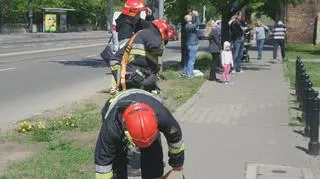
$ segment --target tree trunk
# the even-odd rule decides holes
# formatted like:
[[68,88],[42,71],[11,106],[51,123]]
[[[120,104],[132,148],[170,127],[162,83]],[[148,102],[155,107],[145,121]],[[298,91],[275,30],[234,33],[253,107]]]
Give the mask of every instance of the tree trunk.
[[231,40],[230,35],[229,25],[229,21],[231,17],[231,15],[229,14],[222,14],[221,31],[221,43],[222,45],[225,41],[229,41]]
[[181,65],[183,66],[184,63],[187,57],[187,47],[185,41],[185,22],[184,17],[185,15],[188,11],[188,1],[184,0],[180,0],[180,3],[178,3],[182,6],[181,10],[183,10],[180,12],[183,12],[180,18],[181,26],[181,40],[180,38],[181,44]]

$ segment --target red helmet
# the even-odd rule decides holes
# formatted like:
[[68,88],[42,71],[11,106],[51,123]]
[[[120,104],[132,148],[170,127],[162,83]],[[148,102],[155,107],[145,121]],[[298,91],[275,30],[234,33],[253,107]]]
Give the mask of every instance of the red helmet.
[[156,26],[160,33],[164,41],[168,41],[168,35],[169,37],[168,33],[170,28],[170,25],[166,23],[166,21],[162,19],[157,19],[152,22],[155,26]]
[[157,120],[155,114],[153,110],[149,105],[142,103],[135,103],[126,108],[123,114],[123,117],[124,123],[131,137],[134,144],[141,148],[146,148],[150,146],[154,141],[156,138],[158,134],[158,125]]
[[143,1],[141,0],[127,0],[122,10],[122,14],[134,17],[141,11],[145,9],[145,5]]

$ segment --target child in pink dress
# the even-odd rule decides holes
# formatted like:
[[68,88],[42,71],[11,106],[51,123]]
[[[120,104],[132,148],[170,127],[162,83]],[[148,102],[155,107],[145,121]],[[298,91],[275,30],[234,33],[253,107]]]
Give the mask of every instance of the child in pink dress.
[[221,53],[221,63],[224,69],[223,73],[222,74],[222,80],[224,84],[229,84],[231,83],[230,79],[230,75],[229,74],[230,68],[232,68],[234,64],[233,63],[233,58],[231,48],[231,46],[230,42],[226,41],[225,40],[223,49]]

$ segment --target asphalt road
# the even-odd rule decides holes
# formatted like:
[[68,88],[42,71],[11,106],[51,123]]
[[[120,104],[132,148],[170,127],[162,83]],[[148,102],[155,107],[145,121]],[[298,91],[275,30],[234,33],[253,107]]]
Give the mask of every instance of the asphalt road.
[[[98,91],[108,88],[110,75],[107,66],[104,64],[99,55],[105,46],[107,38],[95,39],[74,40],[26,43],[4,44],[0,46],[0,128],[3,132],[10,126],[18,121],[22,120],[50,109],[54,109],[81,99],[89,97]],[[169,42],[162,59],[169,61],[179,59],[180,42]]]

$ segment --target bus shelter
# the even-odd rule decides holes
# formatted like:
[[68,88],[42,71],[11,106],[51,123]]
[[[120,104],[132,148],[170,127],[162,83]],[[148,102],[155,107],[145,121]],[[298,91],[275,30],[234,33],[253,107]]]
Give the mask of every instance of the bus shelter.
[[51,33],[55,33],[59,32],[61,33],[66,32],[68,31],[67,24],[67,12],[70,11],[75,11],[75,9],[56,8],[43,8],[43,32]]

